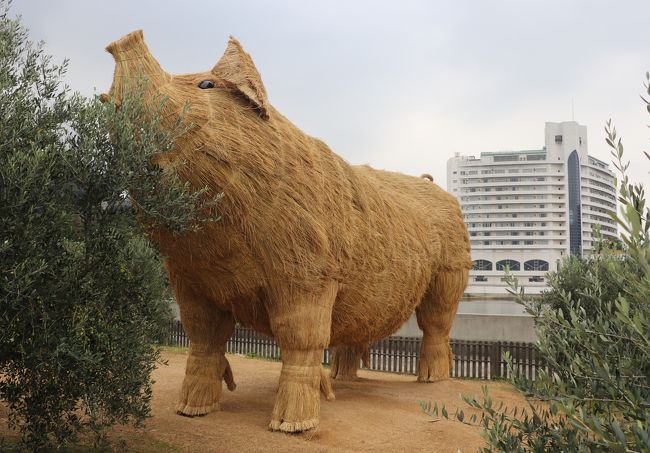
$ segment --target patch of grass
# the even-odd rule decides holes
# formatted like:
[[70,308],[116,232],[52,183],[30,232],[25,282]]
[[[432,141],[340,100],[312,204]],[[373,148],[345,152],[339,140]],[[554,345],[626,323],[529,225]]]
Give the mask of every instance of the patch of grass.
[[[92,440],[83,437],[77,444],[67,445],[56,451],[66,453],[91,453],[99,451],[108,452],[124,452],[155,453],[160,452],[173,453],[182,451],[181,447],[156,438],[150,434],[140,431],[128,431],[130,432],[115,433],[107,434],[108,441],[106,445],[99,449],[93,446]],[[12,432],[10,433],[3,433],[0,437],[0,451],[5,452],[21,452],[25,451],[23,446],[19,443],[20,438],[18,434]]]
[[247,358],[262,360],[276,362],[282,361],[281,360],[280,356],[271,357],[267,357],[261,356],[256,353],[250,352],[252,353],[247,353],[243,355]]
[[163,352],[174,353],[187,353],[189,349],[188,347],[165,346],[164,346],[160,348]]
[[122,447],[120,448],[115,448],[114,451],[135,451],[143,453],[166,452],[178,452],[182,451],[181,447],[154,437],[150,434],[144,433],[133,433],[130,437],[123,436],[118,440],[114,441],[113,447]]
[[[252,359],[270,361],[276,362],[281,361],[281,357],[278,355],[274,357],[268,357],[262,356],[254,352],[244,353],[227,353],[228,354],[232,354],[241,356]],[[186,354],[190,348],[185,347],[167,346],[162,346],[161,348],[162,352],[171,353],[182,354]]]

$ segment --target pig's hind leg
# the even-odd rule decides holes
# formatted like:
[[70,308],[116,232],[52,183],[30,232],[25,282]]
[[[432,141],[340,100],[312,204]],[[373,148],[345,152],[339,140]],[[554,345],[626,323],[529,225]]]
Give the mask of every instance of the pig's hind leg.
[[232,391],[236,387],[230,365],[225,355],[225,345],[234,330],[235,323],[232,313],[219,310],[216,305],[187,288],[178,284],[173,287],[179,306],[183,327],[190,340],[190,344],[185,376],[181,387],[177,409],[178,414],[189,416],[204,415],[214,410],[218,410],[222,392],[222,380],[226,382],[227,388]]
[[331,378],[341,380],[353,380],[357,379],[357,371],[361,362],[367,369],[369,366],[369,343],[364,344],[348,345],[343,345],[331,348]]
[[443,272],[434,276],[421,303],[416,309],[416,314],[418,325],[423,332],[422,340],[418,365],[418,382],[432,382],[450,377],[449,372],[453,362],[453,356],[449,342],[449,335],[459,302],[466,287],[468,279],[468,269],[460,269],[456,271]]

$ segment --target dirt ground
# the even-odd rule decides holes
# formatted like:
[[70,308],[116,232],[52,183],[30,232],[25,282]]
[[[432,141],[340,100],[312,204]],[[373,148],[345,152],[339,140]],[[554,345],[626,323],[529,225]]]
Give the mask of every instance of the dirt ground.
[[[225,391],[220,410],[201,417],[189,418],[176,415],[174,411],[180,386],[183,378],[186,356],[185,351],[164,351],[164,357],[169,363],[154,372],[155,385],[152,406],[152,418],[147,421],[145,431],[119,427],[111,437],[127,440],[126,450],[133,451],[237,452],[472,452],[483,444],[478,428],[444,420],[433,421],[419,409],[418,400],[430,400],[446,404],[450,413],[457,407],[468,408],[459,398],[460,393],[480,396],[485,381],[469,380],[450,380],[429,384],[417,384],[413,376],[406,376],[361,370],[359,381],[349,382],[334,381],[336,400],[329,402],[322,399],[319,428],[310,432],[294,435],[272,432],[267,429],[281,367],[281,363],[228,354],[238,388],[233,392]],[[507,406],[522,405],[523,399],[506,383],[489,383],[490,393],[494,400],[504,402]],[[0,419],[6,419],[6,411],[0,411]]]
[[[282,363],[236,356],[228,356],[238,386],[234,392],[225,391],[220,412],[214,412],[204,417],[188,418],[174,414],[178,391],[184,374],[186,353],[168,352],[164,355],[169,365],[158,369],[154,375],[153,417],[148,423],[149,433],[185,451],[242,452],[247,451],[272,452],[285,451],[308,452],[376,452],[380,451],[439,452],[475,451],[483,443],[476,428],[443,420],[434,422],[419,409],[418,400],[432,400],[446,404],[449,410],[466,406],[459,399],[460,393],[480,395],[483,382],[472,380],[450,380],[429,384],[417,384],[413,376],[405,376],[361,370],[358,382],[334,382],[336,400],[329,402],[322,399],[320,425],[315,431],[297,435],[269,432],[267,428]],[[506,383],[494,383],[489,386],[493,398],[509,405],[521,404],[523,400]]]

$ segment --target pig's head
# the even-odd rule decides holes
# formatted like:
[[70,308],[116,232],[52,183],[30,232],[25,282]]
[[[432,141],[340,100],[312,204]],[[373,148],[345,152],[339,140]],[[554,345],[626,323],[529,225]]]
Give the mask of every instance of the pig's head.
[[243,49],[237,40],[231,37],[224,54],[214,67],[208,71],[194,74],[172,75],[163,70],[145,44],[142,31],[138,30],[129,34],[107,46],[106,50],[114,57],[115,63],[114,77],[109,93],[101,95],[102,102],[111,99],[119,107],[127,90],[136,86],[136,81],[142,78],[146,79],[144,98],[148,100],[161,95],[167,99],[163,109],[163,126],[176,120],[181,112],[186,108],[185,119],[194,125],[192,147],[195,149],[204,147],[205,133],[204,127],[209,122],[212,129],[220,129],[220,123],[244,115],[249,117],[253,115],[255,120],[265,122],[270,118],[271,110],[261,78],[251,58]]

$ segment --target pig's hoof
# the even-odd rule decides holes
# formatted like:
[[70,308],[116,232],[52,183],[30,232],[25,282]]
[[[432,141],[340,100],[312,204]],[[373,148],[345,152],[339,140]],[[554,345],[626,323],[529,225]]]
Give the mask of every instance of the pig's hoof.
[[213,411],[217,411],[221,408],[219,402],[216,402],[211,405],[203,406],[191,406],[184,403],[180,403],[177,405],[176,412],[177,414],[189,417],[202,416],[207,414]]
[[338,375],[334,378],[338,381],[345,381],[347,382],[360,380],[355,371],[355,373],[353,374],[336,374]]
[[418,373],[417,382],[422,383],[430,383],[448,379],[449,375],[448,362],[444,361],[445,362],[439,361],[434,363],[422,361],[418,369]]
[[448,379],[445,377],[437,378],[429,377],[431,376],[426,377],[418,376],[417,381],[419,383],[432,383],[444,380]]
[[274,431],[278,431],[290,433],[297,433],[305,431],[316,428],[319,424],[319,419],[317,418],[307,420],[303,421],[289,422],[277,420],[272,420],[269,425],[269,428]]
[[418,376],[417,381],[423,383],[429,383],[448,379],[450,374],[450,370],[452,366],[452,352],[447,342],[439,343],[428,343],[423,343],[418,364]]
[[299,432],[314,428],[318,425],[320,406],[321,365],[309,366],[289,366],[285,364],[282,369],[279,385],[269,427],[273,430],[285,432]]

